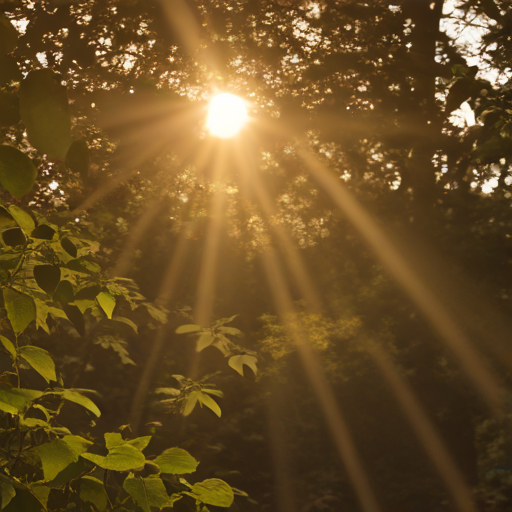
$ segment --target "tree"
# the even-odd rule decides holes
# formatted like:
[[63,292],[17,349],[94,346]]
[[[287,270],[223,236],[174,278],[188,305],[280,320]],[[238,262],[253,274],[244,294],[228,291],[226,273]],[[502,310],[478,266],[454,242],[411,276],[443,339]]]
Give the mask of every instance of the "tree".
[[[219,378],[233,399],[249,389],[253,397],[245,409],[229,406],[231,424],[187,424],[196,445],[205,448],[216,439],[238,450],[220,450],[223,467],[245,468],[250,457],[261,473],[247,478],[251,492],[267,505],[272,494],[267,461],[257,457],[268,444],[252,441],[265,432],[268,415],[280,489],[274,494],[282,511],[304,504],[303,510],[382,507],[391,510],[417,507],[418,501],[430,510],[446,510],[451,499],[463,510],[469,487],[478,488],[481,509],[510,506],[506,497],[491,504],[490,479],[478,471],[491,460],[481,433],[498,431],[488,423],[485,402],[502,407],[495,390],[507,387],[509,375],[506,313],[510,298],[510,95],[504,78],[509,72],[509,14],[505,1],[460,1],[457,11],[443,15],[449,2],[418,0],[383,2],[197,1],[49,1],[41,2],[1,2],[0,121],[7,154],[15,148],[28,189],[11,180],[8,164],[0,168],[0,183],[9,193],[23,198],[15,206],[36,208],[41,215],[61,212],[97,233],[102,245],[95,259],[113,275],[135,278],[145,295],[189,318],[182,321],[175,316],[153,341],[152,356],[132,343],[129,357],[145,367],[131,419],[159,419],[145,407],[147,392],[157,386],[169,389],[169,377],[190,364],[198,376],[219,369],[215,345],[221,324],[211,324],[211,318],[241,314],[234,322],[252,335],[245,349],[227,352],[234,368],[252,367],[252,349],[263,351],[267,361],[258,385],[233,383],[234,374]],[[313,394],[302,365],[309,360],[308,345],[319,359],[328,385],[350,428],[374,501],[365,501],[364,482],[348,466],[342,470],[325,432],[339,432],[339,416],[326,425],[313,419],[324,397]],[[207,98],[216,90],[228,90],[247,98],[254,121],[237,143],[212,141],[202,125]],[[443,476],[440,480],[420,447],[427,442],[415,428],[410,406],[403,421],[397,406],[401,399],[393,381],[418,397],[459,469],[447,478],[446,465],[432,460]],[[169,346],[170,333],[184,321],[199,325],[199,347],[212,356],[195,361],[182,336]],[[485,32],[481,48],[465,49],[441,24],[451,19],[457,30],[478,25]],[[126,416],[134,386],[111,393],[106,408]],[[184,380],[167,404],[186,408],[200,390]],[[466,100],[476,115],[475,126],[455,126],[451,115]],[[106,387],[117,390],[117,375],[140,375],[130,364],[119,366]],[[161,430],[185,438],[184,427],[174,424]],[[290,472],[288,444],[303,477]],[[25,155],[39,167],[39,177],[30,195],[34,172]],[[103,343],[122,354],[123,347],[106,338]],[[186,388],[189,397],[172,398]],[[196,303],[195,312],[182,308]],[[212,270],[217,265],[217,288]]]

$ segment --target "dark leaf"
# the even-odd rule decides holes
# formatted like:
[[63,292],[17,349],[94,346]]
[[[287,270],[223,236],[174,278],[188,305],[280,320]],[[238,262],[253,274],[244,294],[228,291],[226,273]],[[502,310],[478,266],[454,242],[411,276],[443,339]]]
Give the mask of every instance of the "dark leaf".
[[66,237],[63,237],[61,241],[61,245],[64,250],[71,256],[74,258],[78,257],[77,256],[77,249],[73,242]]
[[21,83],[19,92],[20,98],[20,109],[21,117],[26,127],[29,141],[37,150],[51,158],[64,160],[71,143],[71,120],[66,89],[61,85],[61,77],[49,69],[38,69],[30,72]]
[[52,240],[55,234],[56,233],[54,229],[49,226],[45,224],[41,224],[35,228],[32,232],[30,236],[37,239]]
[[66,163],[69,168],[73,171],[79,173],[83,180],[86,178],[88,174],[90,157],[89,156],[89,149],[85,140],[80,139],[73,142],[70,147],[66,156]]
[[56,288],[53,296],[54,300],[59,302],[64,305],[74,301],[74,296],[73,287],[70,281],[65,280],[61,280]]
[[34,268],[34,277],[39,287],[51,296],[54,293],[60,281],[61,276],[61,272],[60,268],[52,265],[36,265]]
[[14,196],[20,198],[28,193],[32,188],[37,177],[37,170],[29,157],[25,154],[11,146],[0,145],[0,185],[8,191]]
[[26,238],[23,232],[20,228],[12,228],[7,230],[2,233],[2,237],[4,242],[7,246],[15,247],[16,246],[24,245],[26,241]]

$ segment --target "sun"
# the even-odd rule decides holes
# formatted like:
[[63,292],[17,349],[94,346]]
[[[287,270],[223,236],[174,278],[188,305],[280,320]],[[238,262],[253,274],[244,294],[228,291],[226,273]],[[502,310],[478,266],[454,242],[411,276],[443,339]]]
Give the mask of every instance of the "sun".
[[247,110],[244,101],[239,97],[229,93],[223,93],[217,95],[211,100],[209,105],[207,121],[206,125],[212,135],[222,138],[229,138],[234,136],[240,131],[247,121],[248,117]]

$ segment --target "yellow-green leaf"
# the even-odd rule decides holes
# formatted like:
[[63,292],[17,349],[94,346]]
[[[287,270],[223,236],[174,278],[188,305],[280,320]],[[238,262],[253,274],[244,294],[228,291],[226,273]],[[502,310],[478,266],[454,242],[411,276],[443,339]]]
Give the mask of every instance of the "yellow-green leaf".
[[97,299],[98,303],[107,316],[107,318],[112,319],[112,314],[116,305],[116,301],[114,297],[110,293],[106,292],[102,292],[97,295],[96,299]]
[[48,382],[57,380],[55,370],[55,366],[54,362],[47,351],[41,348],[28,345],[30,346],[24,346],[19,349],[19,355],[29,363],[32,368],[36,371]]
[[3,293],[5,306],[9,320],[15,333],[19,334],[24,331],[31,322],[36,319],[36,311],[34,302],[30,296],[9,288],[4,288]]
[[15,347],[11,341],[7,338],[3,336],[0,335],[0,341],[4,347],[9,353],[12,357],[14,360],[16,357],[16,351]]
[[160,469],[164,473],[179,475],[192,473],[196,471],[198,465],[198,461],[184,449],[178,448],[170,448],[167,449],[153,461]]

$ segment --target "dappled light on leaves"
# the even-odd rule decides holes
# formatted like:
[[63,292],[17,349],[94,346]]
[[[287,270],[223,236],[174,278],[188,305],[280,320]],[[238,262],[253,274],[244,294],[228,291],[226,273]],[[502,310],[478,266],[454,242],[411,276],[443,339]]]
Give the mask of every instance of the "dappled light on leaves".
[[504,0],[402,0],[394,2],[260,0],[94,0],[2,2],[0,20],[0,484],[3,509],[62,512],[67,508],[105,510],[208,510],[210,506],[250,512],[372,512],[416,509],[500,512],[510,509],[510,347],[512,154],[510,5]]

